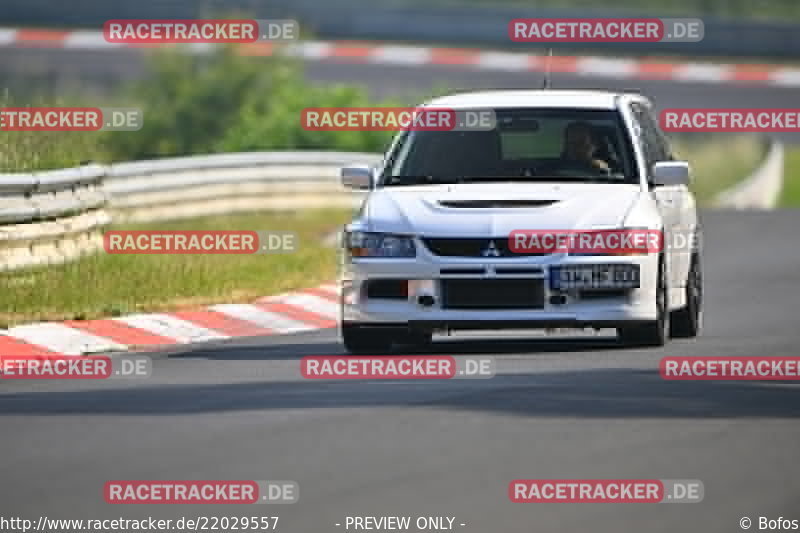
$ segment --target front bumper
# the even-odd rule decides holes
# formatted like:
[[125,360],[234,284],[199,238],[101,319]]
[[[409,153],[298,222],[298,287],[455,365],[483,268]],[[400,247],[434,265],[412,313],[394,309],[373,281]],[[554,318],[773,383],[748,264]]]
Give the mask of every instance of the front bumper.
[[[582,327],[617,327],[656,319],[656,290],[658,263],[657,254],[642,256],[586,256],[580,257],[560,255],[541,257],[495,259],[423,257],[411,259],[359,259],[346,263],[342,278],[341,320],[346,323],[391,327],[403,326],[424,329],[484,329]],[[448,279],[488,279],[527,279],[534,283],[543,282],[544,292],[543,305],[532,308],[453,309],[442,306],[442,281]],[[640,272],[639,288],[608,293],[597,293],[589,297],[577,290],[559,291],[550,287],[554,267],[565,265],[598,264],[638,264]],[[406,298],[367,298],[366,283],[375,279],[410,280]],[[418,303],[421,295],[431,295],[434,301],[431,306]],[[460,274],[456,272],[470,268],[472,273]]]

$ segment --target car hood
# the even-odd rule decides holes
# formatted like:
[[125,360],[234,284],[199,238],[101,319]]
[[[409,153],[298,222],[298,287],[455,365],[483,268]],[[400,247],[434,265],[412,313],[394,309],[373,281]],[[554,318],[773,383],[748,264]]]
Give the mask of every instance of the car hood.
[[372,191],[364,202],[361,221],[367,231],[447,237],[505,237],[515,230],[579,230],[621,227],[627,214],[643,192],[638,185],[626,184],[550,183],[545,184],[507,183],[499,184],[462,184],[409,187],[386,187]]

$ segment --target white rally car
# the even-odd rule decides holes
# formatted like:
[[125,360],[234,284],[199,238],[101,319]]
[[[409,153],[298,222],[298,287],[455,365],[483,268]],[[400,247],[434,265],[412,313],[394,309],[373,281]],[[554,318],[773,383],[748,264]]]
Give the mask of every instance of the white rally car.
[[[379,168],[355,165],[341,169],[343,185],[369,191],[355,219],[345,227],[341,309],[341,337],[350,353],[384,352],[396,344],[429,343],[433,332],[463,329],[615,328],[624,344],[662,346],[668,337],[695,337],[701,322],[702,285],[698,222],[694,197],[688,189],[689,163],[675,160],[653,114],[651,103],[639,94],[592,91],[528,90],[474,92],[441,97],[422,106],[459,112],[491,111],[494,122],[490,128],[432,130],[409,128],[397,135]],[[562,249],[548,252],[513,249],[510,237],[521,230],[586,231],[610,230],[659,232],[664,244],[657,250],[615,252],[611,250],[574,251]]]

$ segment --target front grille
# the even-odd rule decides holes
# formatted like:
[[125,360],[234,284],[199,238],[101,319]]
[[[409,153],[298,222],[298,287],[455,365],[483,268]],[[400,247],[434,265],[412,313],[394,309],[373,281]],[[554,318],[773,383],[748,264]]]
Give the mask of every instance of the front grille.
[[504,257],[525,257],[550,255],[545,253],[515,253],[509,249],[509,237],[487,238],[444,238],[428,237],[421,240],[433,255],[451,257],[485,257],[489,258]]
[[523,279],[514,278],[510,279],[441,279],[442,307],[446,309],[542,309],[544,305],[544,281],[540,279]]

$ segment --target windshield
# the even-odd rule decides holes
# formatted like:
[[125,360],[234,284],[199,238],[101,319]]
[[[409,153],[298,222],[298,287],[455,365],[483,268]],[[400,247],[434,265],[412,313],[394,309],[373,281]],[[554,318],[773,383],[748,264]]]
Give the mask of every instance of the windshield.
[[537,109],[495,109],[497,128],[486,131],[414,131],[401,134],[388,157],[380,182],[384,186],[417,185],[431,183],[458,183],[472,181],[584,181],[618,183],[639,183],[630,142],[618,111],[605,110]]

